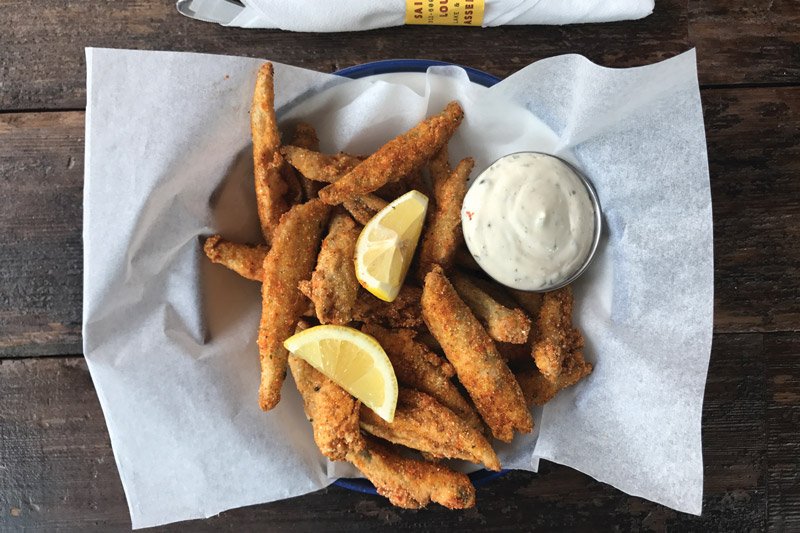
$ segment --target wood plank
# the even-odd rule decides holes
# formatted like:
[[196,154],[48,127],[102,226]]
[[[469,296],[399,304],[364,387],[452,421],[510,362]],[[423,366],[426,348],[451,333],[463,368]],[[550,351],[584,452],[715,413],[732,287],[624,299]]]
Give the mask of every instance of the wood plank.
[[[800,88],[762,88],[743,91],[718,89],[703,91],[707,129],[715,226],[716,301],[715,324],[717,332],[768,331],[795,331],[800,327],[799,250],[795,244],[800,237],[800,146]],[[0,184],[10,200],[0,205],[0,245],[5,252],[0,259],[0,356],[39,355],[81,353],[80,339],[82,274],[81,218],[83,155],[83,112],[0,114]]]
[[715,325],[717,331],[795,331],[800,329],[800,249],[797,245],[800,235],[800,155],[800,88],[762,88],[745,90],[708,90],[703,92],[715,227]]
[[84,46],[206,52],[267,58],[286,63],[327,72],[364,62],[392,58],[433,58],[476,67],[503,77],[538,59],[562,53],[581,53],[606,66],[622,67],[652,63],[689,49],[686,0],[658,0],[654,14],[640,21],[561,27],[512,27],[483,29],[435,27],[400,27],[372,31],[331,34],[306,34],[277,31],[228,28],[192,20],[177,13],[173,1],[125,0],[111,4],[99,2],[19,2],[4,10],[0,31],[0,110],[76,109],[85,107],[85,75]]
[[0,297],[0,354],[11,355],[81,354],[82,250],[81,232],[82,214],[83,143],[84,113],[48,113],[44,114],[0,114],[0,189],[4,194],[4,201],[0,205]]
[[[619,527],[623,529],[726,530],[764,530],[766,523],[767,503],[766,480],[789,483],[798,474],[792,448],[779,443],[790,427],[788,422],[777,426],[765,417],[766,412],[791,406],[796,420],[798,402],[765,395],[767,375],[782,388],[775,393],[797,392],[797,369],[785,366],[797,358],[800,335],[748,334],[715,336],[704,410],[705,501],[703,517],[688,516],[622,493],[573,470],[545,463],[540,475],[514,472],[478,491],[478,508],[461,513],[435,508],[423,511],[405,511],[393,508],[382,498],[354,493],[335,487],[295,499],[229,511],[215,518],[172,526],[167,531],[210,531],[268,526],[273,531],[312,531],[322,523],[334,530],[368,531],[412,526],[436,530],[505,529],[518,527],[547,529],[593,530]],[[131,524],[107,437],[104,421],[84,362],[81,358],[45,358],[0,361],[0,381],[4,388],[0,400],[0,496],[0,530],[23,528],[34,530],[79,529],[126,530]],[[791,501],[797,487],[786,485],[778,499],[785,505],[782,517],[796,516],[797,504]],[[766,473],[768,451],[777,469]],[[792,371],[792,382],[774,379]]]
[[767,405],[766,422],[768,475],[767,482],[767,491],[769,495],[768,524],[770,529],[776,531],[800,531],[800,338],[796,336],[766,336],[764,349],[767,360]]
[[692,44],[697,47],[701,84],[731,84],[800,83],[800,0],[760,2],[749,0],[689,0],[689,31]]

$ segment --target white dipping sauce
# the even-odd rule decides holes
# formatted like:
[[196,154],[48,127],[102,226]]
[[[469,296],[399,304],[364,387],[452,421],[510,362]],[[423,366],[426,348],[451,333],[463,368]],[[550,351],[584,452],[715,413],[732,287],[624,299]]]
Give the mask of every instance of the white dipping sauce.
[[523,290],[543,290],[563,282],[581,268],[592,248],[595,228],[594,208],[585,184],[572,168],[557,158],[545,154],[531,153],[518,153],[503,157],[494,163],[476,178],[466,195],[462,209],[462,226],[467,246],[477,262],[492,278],[505,285]]

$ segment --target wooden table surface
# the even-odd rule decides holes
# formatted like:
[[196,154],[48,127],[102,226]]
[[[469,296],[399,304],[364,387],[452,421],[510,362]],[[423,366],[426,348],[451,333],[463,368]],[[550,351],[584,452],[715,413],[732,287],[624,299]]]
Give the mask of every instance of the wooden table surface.
[[562,53],[580,53],[605,66],[626,67],[659,61],[696,46],[708,143],[715,235],[715,333],[705,398],[703,426],[705,473],[703,516],[688,516],[619,491],[570,469],[545,462],[538,475],[516,471],[478,491],[478,507],[458,514],[438,508],[412,512],[393,508],[383,499],[333,487],[307,496],[230,511],[208,520],[174,525],[164,530],[200,531],[226,529],[313,530],[321,525],[339,530],[511,528],[657,530],[800,530],[800,0],[657,0],[655,14],[641,21],[562,27],[515,27],[484,29],[401,27],[360,33],[319,35],[223,28],[178,16],[171,0],[80,2],[52,0],[37,2],[0,2],[0,219],[0,530],[127,530],[130,521],[101,410],[81,352],[82,241],[81,234],[85,89],[84,46],[211,52],[262,57],[326,72],[376,59],[404,57],[432,58],[469,65],[503,77],[538,59]]

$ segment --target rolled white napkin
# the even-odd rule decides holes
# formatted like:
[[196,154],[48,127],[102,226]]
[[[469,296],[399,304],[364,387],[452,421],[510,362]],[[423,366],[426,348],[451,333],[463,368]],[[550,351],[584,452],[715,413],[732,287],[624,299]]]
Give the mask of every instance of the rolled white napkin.
[[[303,32],[329,32],[356,31],[401,25],[405,23],[405,0],[351,0],[323,4],[313,0],[242,0],[241,4],[232,0],[177,0],[178,11],[186,16],[227,26],[250,28],[273,28]],[[554,25],[639,19],[652,13],[655,0],[486,0],[482,26],[519,25]]]

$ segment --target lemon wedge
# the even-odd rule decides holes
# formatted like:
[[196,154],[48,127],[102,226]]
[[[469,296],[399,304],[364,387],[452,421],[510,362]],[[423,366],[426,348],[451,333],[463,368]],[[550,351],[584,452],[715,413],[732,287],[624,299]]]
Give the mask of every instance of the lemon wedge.
[[396,199],[379,212],[366,224],[357,241],[355,256],[355,267],[356,277],[364,288],[381,300],[392,302],[397,296],[407,273],[423,227],[429,199],[417,190],[412,190]]
[[294,355],[301,358],[340,386],[359,400],[387,422],[393,422],[398,394],[398,385],[392,364],[381,346],[376,339],[356,329],[344,326],[327,325],[313,327],[295,334],[284,341],[284,347]]

